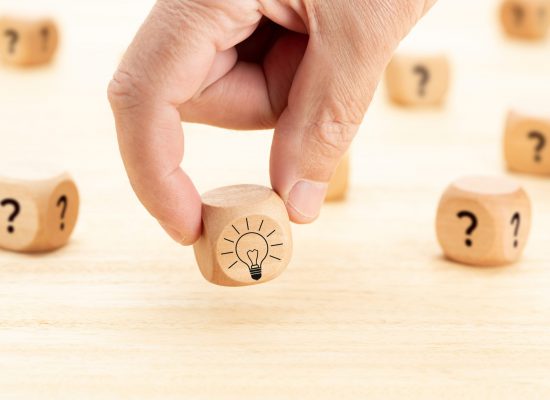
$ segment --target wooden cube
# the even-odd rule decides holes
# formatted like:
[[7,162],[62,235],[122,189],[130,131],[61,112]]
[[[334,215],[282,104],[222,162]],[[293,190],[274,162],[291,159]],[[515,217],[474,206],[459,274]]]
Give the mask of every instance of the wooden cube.
[[502,24],[504,30],[509,36],[524,39],[543,39],[547,34],[550,24],[550,1],[546,0],[503,0],[502,2],[500,15]]
[[0,247],[11,250],[25,252],[36,252],[53,250],[66,244],[73,231],[77,220],[79,207],[79,197],[77,187],[68,173],[45,168],[17,168],[10,172],[5,169],[0,170],[0,235]]
[[389,97],[397,104],[408,106],[435,106],[443,103],[448,92],[450,81],[450,64],[447,57],[442,54],[410,54],[397,52],[386,69],[386,80]]
[[333,175],[329,184],[325,201],[329,202],[338,201],[344,200],[347,194],[349,186],[350,164],[350,158],[348,152],[342,159]]
[[292,252],[292,241],[289,217],[284,203],[276,193],[268,188],[255,185],[238,185],[220,188],[206,193],[202,196],[203,206],[202,212],[203,230],[201,237],[194,246],[196,259],[204,278],[215,284],[225,286],[242,286],[263,283],[275,278],[283,272],[290,260]]
[[541,117],[533,116],[511,110],[508,115],[504,137],[504,154],[507,165],[511,171],[543,175],[550,175],[550,116],[546,117]]
[[28,66],[48,63],[53,57],[57,49],[58,43],[58,30],[54,21],[50,19],[34,19],[12,18],[6,17],[0,19],[0,56],[4,63],[12,65],[23,66]]
[[438,240],[445,254],[449,259],[466,264],[480,266],[497,266],[511,263],[517,260],[521,256],[528,239],[531,223],[531,208],[530,201],[525,191],[515,182],[505,178],[483,177],[466,177],[456,181],[449,186],[440,200],[436,224]]

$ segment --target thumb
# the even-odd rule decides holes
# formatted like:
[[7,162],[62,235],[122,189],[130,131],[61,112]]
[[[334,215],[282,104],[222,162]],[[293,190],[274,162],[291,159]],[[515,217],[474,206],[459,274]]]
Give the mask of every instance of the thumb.
[[288,99],[288,104],[277,124],[272,146],[270,167],[272,186],[285,201],[291,220],[297,223],[308,223],[317,218],[324,200],[330,178],[340,160],[349,148],[367,109],[380,77],[393,49],[367,37],[362,24],[335,27],[324,32],[310,24],[310,37],[307,50],[295,77]]

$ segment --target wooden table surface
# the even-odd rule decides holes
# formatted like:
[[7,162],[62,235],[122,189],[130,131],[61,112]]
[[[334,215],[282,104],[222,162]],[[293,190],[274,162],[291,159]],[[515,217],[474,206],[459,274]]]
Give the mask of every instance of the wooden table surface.
[[[314,226],[293,226],[295,254],[287,272],[269,284],[243,288],[219,288],[202,280],[191,249],[174,244],[139,205],[127,182],[118,153],[112,118],[105,95],[107,83],[124,49],[153,1],[106,0],[102,1],[62,0],[48,6],[63,28],[63,46],[54,66],[34,70],[0,69],[0,156],[3,162],[58,163],[73,173],[81,189],[82,207],[78,225],[70,245],[52,254],[32,256],[0,252],[0,397],[4,399],[69,398],[227,399],[446,398],[548,398],[550,391],[550,179],[517,175],[534,202],[534,227],[524,258],[516,265],[500,268],[471,268],[445,261],[435,239],[434,220],[438,198],[450,180],[468,173],[504,174],[500,144],[505,113],[510,105],[543,106],[550,104],[550,43],[527,44],[504,40],[496,20],[496,1],[442,1],[413,33],[409,43],[444,48],[452,58],[454,74],[452,93],[445,108],[438,110],[408,110],[389,105],[382,84],[355,143],[352,155],[352,186],[348,202],[328,205]],[[184,164],[201,191],[232,183],[268,183],[269,132],[237,133],[190,124],[186,127],[187,155]],[[11,7],[45,7],[41,1],[0,0],[0,14]]]

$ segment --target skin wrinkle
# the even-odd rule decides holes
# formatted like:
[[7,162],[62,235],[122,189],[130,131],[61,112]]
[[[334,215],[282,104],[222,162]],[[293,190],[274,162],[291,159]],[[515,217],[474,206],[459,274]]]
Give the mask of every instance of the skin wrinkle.
[[346,122],[340,122],[335,119],[325,122],[313,122],[307,127],[316,133],[311,137],[319,146],[319,152],[328,158],[332,158],[333,154],[343,154],[348,148],[352,141],[356,131],[359,125]]
[[134,83],[135,81],[130,74],[120,68],[115,73],[108,87],[108,96],[111,103],[116,105],[119,112],[125,112],[130,111],[138,107],[141,103],[138,99],[145,96],[140,94],[136,96],[134,93],[138,92],[139,88]]
[[[175,19],[171,14],[176,12],[170,12],[173,8],[160,8],[159,13],[151,16],[151,23],[155,26],[155,30],[165,32],[164,46],[155,46],[152,50],[153,54],[146,54],[136,51],[134,55],[137,61],[141,63],[141,68],[133,68],[131,74],[136,74],[135,79],[138,82],[145,81],[150,82],[152,87],[156,83],[164,85],[170,76],[170,68],[165,64],[165,60],[180,59],[181,53],[178,38],[183,36],[184,28],[179,26],[177,30],[172,29],[171,22]],[[201,22],[197,20],[201,14],[187,13],[187,15],[181,15],[185,12],[182,10],[176,13],[185,23],[186,27],[198,26]],[[186,47],[199,46],[199,42],[189,38],[186,42]],[[143,73],[146,76],[140,76],[139,72]]]
[[[176,12],[171,8],[160,8],[157,14],[152,14],[148,19],[155,29],[163,31],[169,38],[164,40],[164,46],[155,46],[152,50],[154,54],[146,54],[136,50],[131,46],[129,51],[137,62],[128,65],[124,58],[118,70],[124,73],[126,79],[120,81],[120,85],[110,98],[115,97],[122,91],[126,90],[126,95],[122,97],[135,102],[137,108],[139,100],[142,106],[145,101],[155,102],[151,100],[158,96],[165,91],[158,90],[158,86],[169,85],[173,67],[170,63],[166,64],[165,60],[182,59],[184,55],[181,50],[178,38],[184,36],[184,26],[189,30],[189,26],[200,25],[199,14],[189,12],[182,10],[177,11],[178,16],[186,21],[175,33],[169,22],[175,18],[169,14]],[[199,46],[200,41],[192,39],[186,39],[186,49]],[[177,106],[181,101],[176,98],[168,100],[172,106]],[[136,63],[139,68],[135,67]]]
[[[327,14],[322,5],[312,8],[311,26],[318,27],[318,34],[311,38],[323,53],[330,54],[324,65],[325,69],[340,70],[326,73],[336,81],[329,84],[337,97],[343,100],[349,100],[349,104],[355,104],[348,90],[349,86],[348,82],[368,82],[365,76],[371,74],[375,71],[368,71],[368,66],[372,64],[369,60],[369,54],[365,49],[369,49],[368,40],[368,35],[363,27],[361,13],[357,12],[350,15],[340,8],[336,12],[328,13],[328,17],[321,17]],[[360,117],[355,117],[356,113],[352,113],[352,118],[342,118],[341,123],[349,119],[353,124],[360,121],[370,99],[369,92],[372,88],[367,87],[361,97],[365,104],[360,107],[352,107],[359,110]],[[333,39],[331,32],[339,30],[337,37],[353,38],[353,40],[347,40],[345,46],[337,39]],[[357,62],[363,64],[362,68],[357,68]],[[354,18],[352,23],[341,23]],[[364,57],[357,57],[358,53]],[[346,32],[342,35],[341,31]]]

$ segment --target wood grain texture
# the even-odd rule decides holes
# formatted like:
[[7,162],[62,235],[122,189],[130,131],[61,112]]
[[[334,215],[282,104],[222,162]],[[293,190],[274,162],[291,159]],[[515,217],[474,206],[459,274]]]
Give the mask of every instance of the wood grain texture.
[[[408,41],[445,45],[456,73],[448,101],[442,110],[409,110],[389,105],[383,84],[354,143],[350,192],[345,202],[327,205],[315,225],[293,227],[294,255],[286,273],[268,284],[242,288],[220,288],[203,281],[191,250],[172,242],[140,206],[128,184],[119,158],[112,118],[106,98],[106,87],[122,51],[154,2],[58,0],[48,14],[57,16],[64,39],[54,65],[35,70],[0,69],[1,159],[53,159],[73,174],[81,192],[81,216],[69,246],[41,257],[0,252],[0,385],[2,398],[16,399],[215,399],[499,398],[547,398],[550,392],[550,180],[515,174],[533,200],[533,224],[530,241],[521,262],[510,267],[481,269],[461,266],[443,259],[435,235],[435,213],[441,192],[457,177],[470,174],[505,174],[501,143],[506,113],[512,103],[550,104],[550,43],[526,44],[505,39],[498,24],[498,1],[441,1]],[[185,168],[195,180],[200,192],[230,184],[251,183],[269,185],[268,168],[270,133],[233,132],[187,124]],[[0,11],[15,2],[0,0]]]

